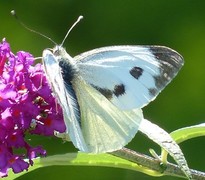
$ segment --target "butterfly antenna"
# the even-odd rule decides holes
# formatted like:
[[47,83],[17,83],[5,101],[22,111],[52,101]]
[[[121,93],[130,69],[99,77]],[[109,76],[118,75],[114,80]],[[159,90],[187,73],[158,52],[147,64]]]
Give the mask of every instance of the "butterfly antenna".
[[71,31],[76,25],[79,21],[80,22],[81,19],[83,19],[83,16],[79,16],[75,23],[73,24],[66,34],[61,44],[59,45],[62,46],[63,46],[64,43],[67,38],[67,37]]
[[11,13],[11,15],[15,17],[18,22],[18,24],[19,22],[21,26],[22,26],[29,31],[39,35],[47,39],[56,45],[58,44],[49,37],[41,33],[30,28],[21,21],[18,17],[15,11],[16,10],[12,10]]

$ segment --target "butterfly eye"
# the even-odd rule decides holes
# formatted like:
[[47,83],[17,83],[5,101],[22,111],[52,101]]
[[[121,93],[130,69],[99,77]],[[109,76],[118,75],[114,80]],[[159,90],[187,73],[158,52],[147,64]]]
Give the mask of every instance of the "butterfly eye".
[[61,54],[59,47],[57,47],[53,49],[53,52],[54,56],[60,56]]

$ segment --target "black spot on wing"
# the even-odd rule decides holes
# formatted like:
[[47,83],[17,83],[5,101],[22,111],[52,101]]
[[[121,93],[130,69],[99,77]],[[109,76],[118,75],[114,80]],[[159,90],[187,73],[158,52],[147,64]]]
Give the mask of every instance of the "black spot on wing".
[[136,79],[140,79],[139,78],[142,74],[143,73],[143,69],[139,67],[134,67],[129,71],[132,76]]
[[97,90],[109,100],[111,100],[113,96],[113,94],[118,97],[124,94],[125,94],[125,86],[123,84],[117,85],[114,86],[114,90],[106,89],[108,88],[103,88],[96,86],[92,84],[90,85],[95,88]]
[[169,48],[161,46],[150,46],[149,49],[150,51],[154,56],[158,62],[159,64],[159,70],[160,74],[159,75],[154,77],[155,81],[155,84],[158,89],[161,90],[175,77],[183,65],[184,63],[183,58],[180,54],[173,50]]
[[91,84],[92,86],[93,87],[97,90],[109,100],[112,99],[113,91],[110,90],[105,88],[101,88],[97,86],[95,86]]
[[119,96],[124,94],[125,92],[125,86],[122,84],[118,85],[115,85],[113,93],[118,97]]

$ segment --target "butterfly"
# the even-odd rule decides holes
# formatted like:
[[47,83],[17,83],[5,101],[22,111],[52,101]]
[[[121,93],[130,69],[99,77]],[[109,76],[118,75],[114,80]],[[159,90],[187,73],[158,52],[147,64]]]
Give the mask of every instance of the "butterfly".
[[76,56],[72,58],[61,45],[57,45],[52,49],[45,49],[42,56],[45,73],[54,94],[62,108],[66,129],[65,134],[69,136],[75,147],[84,152],[91,153],[101,153],[114,151],[122,148],[130,142],[137,132],[141,122],[143,119],[142,108],[155,98],[176,75],[183,65],[184,61],[181,55],[175,51],[167,47],[161,46],[111,46],[94,49]]
[[155,99],[160,92],[176,75],[184,63],[182,56],[175,51],[169,48],[161,46],[112,46],[95,49],[81,54],[73,58],[61,46],[57,46],[51,51],[47,49],[43,51],[43,62],[46,74],[55,96],[56,96],[63,110],[64,118],[68,134],[75,147],[84,152],[97,153],[110,152],[121,148],[127,144],[135,135],[138,129],[143,116],[141,109],[151,101]]

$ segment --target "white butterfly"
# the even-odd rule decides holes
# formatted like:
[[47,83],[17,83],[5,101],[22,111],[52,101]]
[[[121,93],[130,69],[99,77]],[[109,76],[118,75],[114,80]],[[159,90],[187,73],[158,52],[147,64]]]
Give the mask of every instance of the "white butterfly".
[[183,58],[175,51],[169,48],[161,46],[113,46],[100,48],[89,51],[72,58],[60,44],[52,50],[47,49],[43,51],[43,61],[46,74],[54,93],[63,109],[64,118],[67,130],[66,131],[74,145],[81,151],[92,153],[98,153],[109,152],[120,149],[131,141],[138,129],[143,116],[141,109],[151,101],[155,99],[160,92],[177,74],[183,64]]

